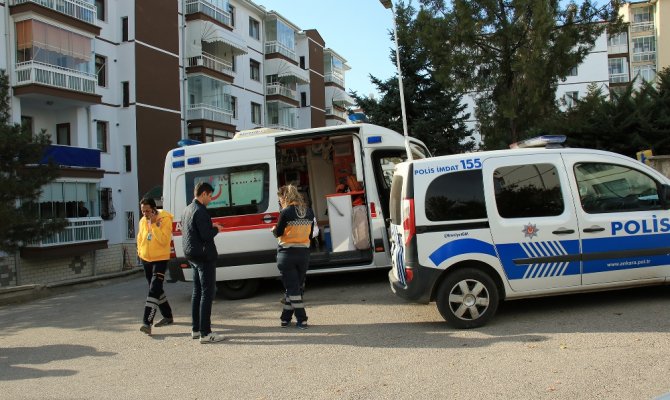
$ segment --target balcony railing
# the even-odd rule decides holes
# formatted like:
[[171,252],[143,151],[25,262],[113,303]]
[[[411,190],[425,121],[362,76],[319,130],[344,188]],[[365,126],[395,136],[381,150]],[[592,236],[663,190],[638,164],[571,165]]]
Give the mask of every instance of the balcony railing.
[[631,33],[654,31],[654,23],[652,22],[642,22],[640,23],[635,23],[631,24]]
[[226,110],[202,103],[198,104],[189,105],[187,111],[187,120],[195,120],[200,119],[222,123],[231,124],[233,115],[232,111]]
[[16,85],[39,84],[91,94],[95,94],[95,89],[97,81],[97,77],[93,74],[82,72],[35,61],[16,63]]
[[11,0],[11,5],[17,5],[27,3],[34,3],[67,15],[82,21],[93,24],[97,21],[97,11],[95,5],[90,2],[82,0]]
[[203,52],[201,56],[192,57],[188,59],[188,66],[191,67],[197,66],[201,66],[224,73],[228,75],[232,75],[234,73],[233,68],[233,64],[230,62],[216,57],[210,54]]
[[340,110],[334,107],[326,107],[325,112],[326,110],[326,115],[330,115],[338,117],[346,120],[347,116],[346,112]]
[[337,84],[344,88],[345,85],[344,78],[340,76],[337,74],[330,73],[326,73],[324,76],[325,82],[332,82]]
[[206,1],[202,0],[186,0],[186,14],[191,14],[195,13],[200,12],[228,26],[231,26],[231,17],[229,12],[225,10],[221,9]]
[[64,230],[54,234],[40,241],[31,243],[30,242],[29,247],[45,247],[88,242],[104,240],[102,219],[99,217],[94,217],[90,218],[67,218],[67,225]]
[[624,83],[629,81],[629,78],[628,73],[620,73],[612,74],[613,73],[609,74],[609,82],[612,83]]
[[270,41],[266,42],[265,49],[266,54],[279,53],[291,59],[291,60],[298,61],[295,51],[290,49],[284,45],[276,41]]
[[635,52],[634,50],[632,60],[634,62],[638,62],[655,61],[656,59],[656,51]]
[[296,99],[297,92],[283,85],[279,84],[271,84],[266,87],[266,95],[279,95],[293,99]]

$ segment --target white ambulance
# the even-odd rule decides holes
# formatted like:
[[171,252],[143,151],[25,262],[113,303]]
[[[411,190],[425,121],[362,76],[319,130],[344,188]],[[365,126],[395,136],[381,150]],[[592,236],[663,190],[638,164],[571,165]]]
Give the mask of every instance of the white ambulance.
[[[546,146],[444,156],[402,163],[396,166],[390,198],[392,255],[393,267],[389,274],[392,291],[409,300],[426,303],[433,301],[448,324],[457,328],[472,328],[482,326],[492,318],[501,300],[666,283],[670,275],[670,180],[652,168],[628,157],[604,151]],[[525,144],[561,142],[564,138],[549,136]]]
[[[280,210],[277,195],[278,186],[290,183],[297,186],[315,213],[321,236],[311,252],[309,274],[391,267],[386,222],[391,181],[395,165],[405,158],[405,141],[402,135],[382,127],[366,124],[355,124],[304,130],[286,131],[253,130],[238,133],[234,139],[182,147],[170,151],[166,157],[163,188],[163,207],[175,215],[173,231],[174,257],[168,265],[173,280],[192,281],[192,271],[183,256],[181,237],[181,216],[184,208],[192,201],[194,185],[202,181],[209,182],[215,189],[212,202],[207,207],[214,221],[223,225],[225,229],[214,238],[219,252],[217,275],[219,294],[232,299],[248,297],[254,294],[261,278],[277,277],[276,256],[277,241],[269,231],[276,223]],[[429,152],[420,141],[410,138],[409,144],[415,159],[426,157]]]

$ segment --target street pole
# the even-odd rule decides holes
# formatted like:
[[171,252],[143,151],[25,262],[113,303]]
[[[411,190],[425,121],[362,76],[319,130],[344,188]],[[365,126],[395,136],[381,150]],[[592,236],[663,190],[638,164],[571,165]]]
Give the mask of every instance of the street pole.
[[400,58],[398,40],[396,18],[395,8],[393,6],[392,0],[380,0],[380,3],[387,9],[391,9],[392,13],[393,21],[394,36],[396,57],[396,62],[398,78],[401,109],[405,147],[408,161],[412,161],[413,159],[409,139],[404,96],[404,88],[400,63]]

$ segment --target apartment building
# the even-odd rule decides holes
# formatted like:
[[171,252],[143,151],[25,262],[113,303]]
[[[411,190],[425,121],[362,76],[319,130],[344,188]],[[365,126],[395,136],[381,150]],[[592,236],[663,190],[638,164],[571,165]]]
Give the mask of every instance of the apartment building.
[[328,47],[316,29],[303,30],[277,12],[267,10],[260,4],[243,0],[0,0],[0,26],[6,39],[0,41],[0,68],[9,75],[12,122],[24,124],[34,132],[47,131],[53,141],[48,153],[60,166],[60,178],[45,188],[40,199],[40,218],[63,217],[69,221],[66,230],[40,243],[32,243],[17,254],[0,256],[0,287],[54,281],[111,272],[135,264],[135,233],[139,216],[138,199],[149,192],[159,197],[165,154],[183,138],[211,141],[231,139],[236,131],[266,126],[286,130],[346,123],[345,110],[354,103],[345,90],[346,59]]

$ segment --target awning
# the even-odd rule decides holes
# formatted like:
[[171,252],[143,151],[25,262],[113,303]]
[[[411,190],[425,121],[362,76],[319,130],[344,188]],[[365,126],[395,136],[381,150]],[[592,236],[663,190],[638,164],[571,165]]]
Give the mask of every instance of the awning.
[[187,57],[192,57],[200,55],[202,51],[201,42],[206,42],[210,43],[219,42],[230,46],[234,55],[238,55],[247,54],[247,46],[243,39],[239,38],[236,34],[213,23],[206,21],[187,21],[186,33],[187,37]]
[[330,99],[333,104],[344,108],[355,105],[355,100],[348,94],[344,91],[339,88],[330,86],[326,88],[326,100]]
[[281,78],[286,78],[293,79],[298,84],[309,84],[309,72],[300,68],[300,67],[283,59],[276,58],[274,59],[265,60],[264,65],[264,73],[266,76],[271,75],[277,75]]

